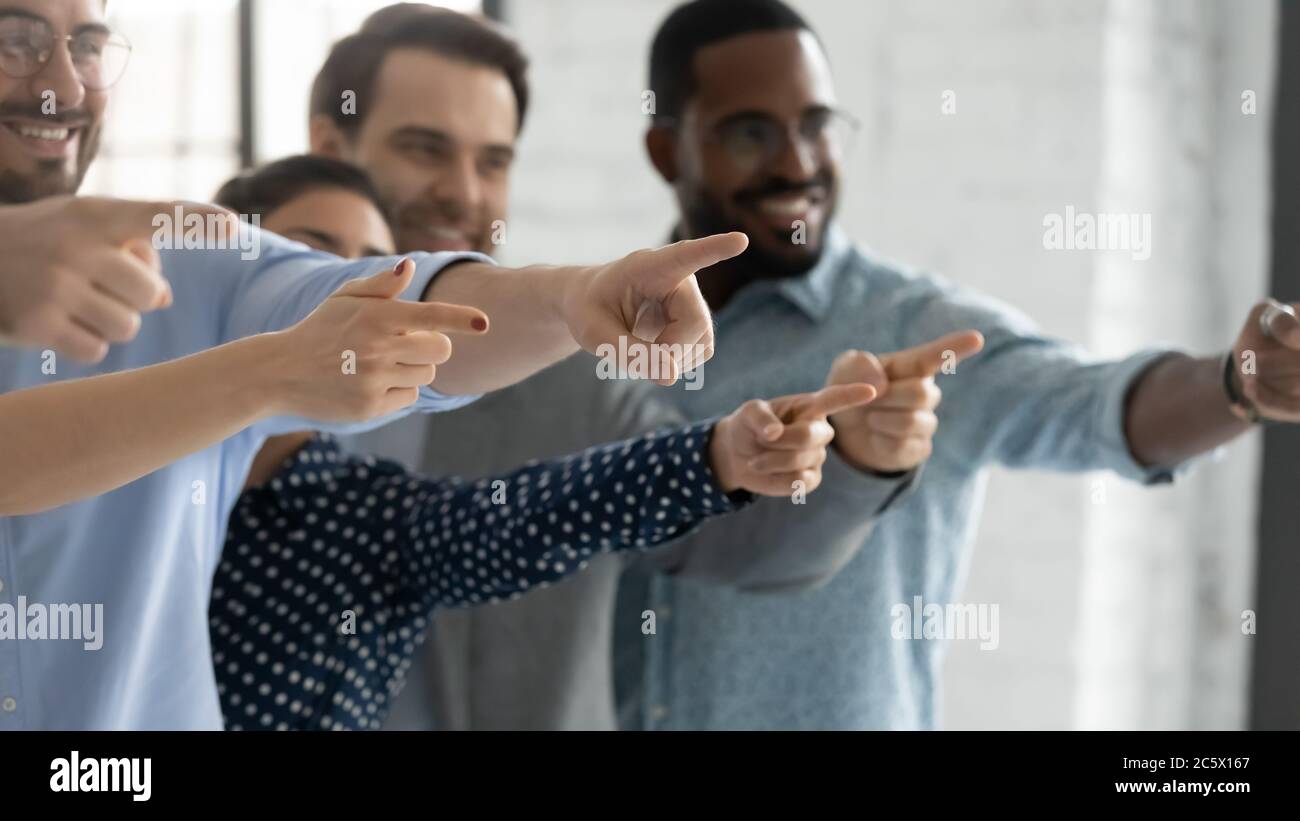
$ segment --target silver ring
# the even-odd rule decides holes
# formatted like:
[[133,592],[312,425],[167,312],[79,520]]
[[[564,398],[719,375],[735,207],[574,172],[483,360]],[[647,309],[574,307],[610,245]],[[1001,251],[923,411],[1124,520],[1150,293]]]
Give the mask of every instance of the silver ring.
[[1294,319],[1298,318],[1296,312],[1290,305],[1270,299],[1259,317],[1259,324],[1261,332],[1266,338],[1274,339],[1271,327],[1272,322],[1279,316],[1285,314],[1289,315]]

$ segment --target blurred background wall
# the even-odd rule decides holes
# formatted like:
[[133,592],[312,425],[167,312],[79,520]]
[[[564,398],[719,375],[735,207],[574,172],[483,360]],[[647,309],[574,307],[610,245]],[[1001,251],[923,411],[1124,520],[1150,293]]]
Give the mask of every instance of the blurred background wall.
[[[1052,332],[1106,355],[1164,342],[1207,354],[1225,349],[1268,280],[1269,149],[1278,13],[1274,0],[1084,0],[1068,3],[1010,0],[792,0],[818,30],[830,55],[842,104],[864,123],[846,173],[841,222],[856,240],[917,268],[937,271],[1015,304]],[[999,649],[981,652],[977,642],[953,642],[946,672],[946,725],[951,728],[1236,728],[1245,726],[1252,638],[1241,631],[1242,612],[1252,608],[1259,441],[1252,435],[1174,488],[1141,489],[1108,477],[995,471],[963,601],[1000,606]],[[494,4],[532,56],[535,94],[514,177],[513,209],[504,261],[596,261],[662,240],[672,224],[672,202],[644,157],[642,103],[649,38],[673,2],[663,0],[509,0]],[[240,162],[238,33],[240,5],[232,0],[124,0],[114,14],[137,49],[88,190],[123,195],[207,197]],[[304,149],[307,88],[330,43],[384,3],[365,0],[257,0],[252,58],[257,157],[265,160]],[[1044,249],[1043,220],[1069,206],[1079,212],[1151,214],[1152,255]],[[156,106],[160,94],[178,100],[172,108]]]

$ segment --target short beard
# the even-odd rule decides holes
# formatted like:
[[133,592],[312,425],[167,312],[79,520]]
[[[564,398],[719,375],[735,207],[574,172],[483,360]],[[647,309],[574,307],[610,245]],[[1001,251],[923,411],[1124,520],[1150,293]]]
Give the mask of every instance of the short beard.
[[[823,253],[826,228],[830,223],[834,209],[829,209],[820,236],[810,237],[805,253],[784,255],[771,253],[757,243],[751,242],[745,251],[739,256],[720,264],[747,281],[770,279],[787,279],[805,274],[819,262]],[[741,230],[728,219],[720,203],[705,192],[699,191],[690,203],[683,205],[687,223],[696,237],[700,237]]]
[[74,194],[78,191],[91,164],[98,153],[101,130],[97,129],[83,129],[74,173],[70,176],[64,172],[63,161],[59,160],[38,163],[37,171],[30,175],[23,175],[8,169],[0,170],[0,204],[24,204],[51,197]]

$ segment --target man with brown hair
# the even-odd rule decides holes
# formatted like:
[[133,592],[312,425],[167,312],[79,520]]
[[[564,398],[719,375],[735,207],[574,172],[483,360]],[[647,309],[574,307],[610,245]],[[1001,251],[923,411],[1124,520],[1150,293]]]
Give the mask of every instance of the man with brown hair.
[[[312,87],[311,150],[355,162],[369,172],[391,212],[399,250],[435,248],[490,251],[494,233],[505,226],[510,167],[529,102],[525,55],[495,24],[422,4],[404,3],[376,12],[357,33],[336,44]],[[423,702],[432,707],[432,724],[445,729],[615,729],[611,652],[614,596],[628,557],[600,556],[582,573],[511,602],[439,614],[430,631],[425,682],[417,668],[389,726],[421,726],[428,722],[410,714]],[[431,424],[403,422],[362,438],[358,449],[396,459],[427,473],[484,476],[535,458],[544,459],[684,421],[635,383],[595,380],[596,362],[581,354]],[[913,460],[884,475],[857,469],[835,454],[825,462],[823,487],[805,499],[764,499],[726,522],[638,560],[656,568],[757,593],[800,589],[826,582],[854,553],[877,515],[908,491],[915,475]],[[899,415],[926,425],[938,396],[930,393]],[[652,618],[629,627],[637,639],[654,641]],[[929,432],[899,442],[897,451],[928,443]],[[919,348],[901,355],[918,359],[929,354]]]
[[[692,272],[744,248],[743,234],[633,254],[606,266],[511,270],[457,252],[348,262],[320,255],[213,211],[197,225],[173,206],[73,199],[93,152],[112,87],[125,69],[129,46],[108,27],[100,0],[7,0],[0,19],[0,232],[11,264],[0,269],[0,394],[96,375],[144,368],[253,337],[240,351],[268,367],[233,369],[241,378],[220,384],[232,416],[201,425],[218,443],[195,452],[185,429],[159,469],[110,472],[85,460],[67,465],[110,485],[138,477],[110,492],[38,513],[44,498],[65,498],[60,475],[46,477],[54,491],[10,501],[23,515],[0,516],[0,596],[37,603],[102,604],[112,626],[90,656],[79,642],[0,640],[0,729],[219,728],[217,693],[208,645],[205,604],[231,505],[255,451],[266,436],[310,424],[340,430],[392,410],[442,410],[516,381],[585,345],[594,350],[634,334],[632,306],[655,305],[673,319],[654,342],[711,355],[712,326]],[[183,420],[185,391],[170,389],[156,406]],[[152,224],[153,245],[127,249],[142,224]],[[312,344],[283,336],[310,323]],[[452,359],[445,331],[465,327]],[[486,316],[430,302],[474,305]],[[83,245],[90,254],[60,250]],[[665,383],[680,369],[672,362]]]
[[491,23],[444,9],[413,3],[390,6],[369,17],[360,31],[336,43],[314,82],[310,102],[310,140],[312,152],[348,160],[367,170],[385,200],[399,249],[492,251],[505,225],[509,173],[528,106],[527,60],[516,43]]

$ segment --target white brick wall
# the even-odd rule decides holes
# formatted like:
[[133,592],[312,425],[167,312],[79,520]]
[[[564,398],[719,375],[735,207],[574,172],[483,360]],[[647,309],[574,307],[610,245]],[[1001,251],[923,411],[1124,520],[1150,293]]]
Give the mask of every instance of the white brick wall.
[[[1265,157],[1273,3],[990,0],[796,0],[828,45],[842,103],[864,123],[847,175],[841,221],[856,239],[911,264],[937,270],[1017,305],[1058,335],[1116,354],[1163,339],[1208,352],[1225,346],[1265,278]],[[1175,490],[1145,491],[1106,479],[1107,504],[1092,505],[1090,478],[995,472],[964,601],[1000,604],[1002,645],[992,653],[963,642],[953,647],[947,672],[947,727],[1241,727],[1248,652],[1234,616],[1249,605],[1253,454],[1248,446],[1235,446],[1228,464]],[[649,38],[672,3],[665,0],[515,0],[507,10],[533,61],[535,97],[517,171],[507,261],[596,260],[660,240],[672,223],[672,201],[644,159],[640,108]],[[1140,269],[1105,255],[1042,249],[1042,217],[1072,204],[1079,210],[1134,209],[1132,201],[1153,212],[1156,252]],[[1261,114],[1242,119],[1236,106],[1241,87],[1259,91]],[[940,114],[941,93],[956,91],[957,115]]]

